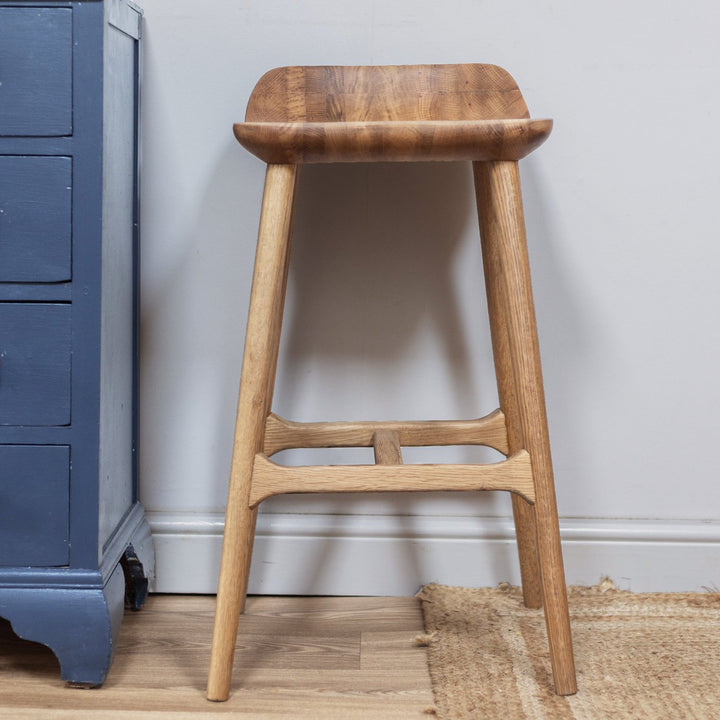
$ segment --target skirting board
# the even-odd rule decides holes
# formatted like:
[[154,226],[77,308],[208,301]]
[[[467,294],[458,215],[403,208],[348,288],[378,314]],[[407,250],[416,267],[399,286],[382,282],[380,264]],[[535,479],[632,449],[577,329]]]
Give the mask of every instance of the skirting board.
[[[520,583],[513,524],[509,518],[259,514],[249,588],[250,594],[343,595],[413,595],[424,583],[433,582],[470,587],[494,586],[503,581]],[[561,527],[567,584],[590,585],[609,575],[620,588],[636,591],[699,591],[720,586],[720,521],[703,521],[564,518]],[[153,512],[147,514],[153,534],[156,556],[155,592],[212,594],[216,592],[224,520],[221,514],[177,514]]]

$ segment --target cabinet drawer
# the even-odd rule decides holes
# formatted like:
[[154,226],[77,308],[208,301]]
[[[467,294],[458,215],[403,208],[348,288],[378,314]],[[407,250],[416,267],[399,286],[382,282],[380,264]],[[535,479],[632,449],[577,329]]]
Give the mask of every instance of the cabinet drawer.
[[0,303],[0,425],[58,426],[70,424],[71,334],[71,306],[67,304]]
[[0,9],[0,135],[13,136],[62,136],[72,134],[72,10],[68,8],[13,7]]
[[68,564],[70,451],[68,446],[0,445],[0,566],[60,566]]
[[72,160],[68,157],[0,156],[0,282],[59,282],[71,280],[71,200]]

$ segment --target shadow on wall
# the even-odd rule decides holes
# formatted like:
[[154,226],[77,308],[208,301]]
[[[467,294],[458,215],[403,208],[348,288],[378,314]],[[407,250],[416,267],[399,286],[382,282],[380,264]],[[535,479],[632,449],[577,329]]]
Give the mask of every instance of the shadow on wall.
[[[301,172],[277,389],[273,409],[294,420],[426,419],[475,417],[496,407],[496,393],[487,322],[472,176],[469,163],[306,165]],[[409,513],[417,503],[407,495],[365,495],[336,497],[330,512]],[[372,463],[372,449],[295,450],[277,454],[275,460],[284,464]],[[486,462],[501,459],[493,450],[478,447],[448,448],[403,448],[406,462]],[[288,497],[269,500],[266,508],[272,512],[328,512],[328,500]],[[471,513],[494,514],[498,507],[490,496],[474,496]],[[471,268],[460,267],[468,256],[472,259]],[[478,346],[485,356],[478,359]]]
[[[293,411],[298,404],[303,372],[315,357],[336,365],[365,366],[380,374],[406,364],[420,334],[427,326],[449,365],[454,405],[471,414],[468,399],[476,400],[476,390],[454,275],[454,258],[469,223],[475,222],[469,165],[456,163],[305,166],[301,175],[283,340],[283,356],[289,359],[277,381],[282,385],[282,406]],[[475,269],[481,286],[481,267]]]
[[[471,167],[468,163],[309,165],[301,169],[277,389],[274,408],[292,419],[415,419],[411,406],[428,412],[419,419],[431,419],[438,414],[456,418],[476,416],[495,399],[492,363],[480,369],[473,342],[487,323]],[[272,498],[262,505],[262,513],[317,513],[329,515],[384,515],[394,517],[399,550],[381,571],[414,577],[418,585],[429,577],[428,560],[421,543],[408,539],[419,536],[427,510],[441,514],[450,507],[475,516],[509,514],[509,498],[487,493],[425,494],[370,493],[358,495],[290,496]],[[373,463],[371,448],[300,450],[279,453],[275,459],[284,464]],[[500,458],[487,448],[402,448],[407,462],[493,461]],[[336,538],[329,538],[304,567],[301,592],[316,593],[341,557]],[[472,242],[472,296],[480,301],[472,307],[464,307],[468,293],[458,281],[459,265]],[[514,560],[514,549],[507,548],[497,575],[506,578]],[[401,385],[396,402],[388,397],[393,377]],[[446,366],[436,388],[427,387],[439,366]],[[258,552],[254,572],[273,556],[269,546],[267,557]],[[415,351],[430,350],[436,357],[415,357]],[[335,375],[324,386],[323,371]],[[486,336],[486,358],[490,359],[490,339]],[[321,397],[309,397],[308,383]],[[427,396],[421,401],[407,396],[413,393]],[[349,383],[358,387],[346,393],[343,387]],[[415,379],[427,384],[413,387]],[[477,325],[469,334],[467,324]],[[408,372],[413,378],[398,378]]]

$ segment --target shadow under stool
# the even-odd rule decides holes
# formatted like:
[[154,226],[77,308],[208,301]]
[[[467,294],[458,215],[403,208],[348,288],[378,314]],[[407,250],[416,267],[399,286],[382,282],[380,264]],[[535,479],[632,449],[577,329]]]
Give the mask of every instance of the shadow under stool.
[[[258,506],[267,497],[283,493],[460,490],[498,490],[511,491],[525,605],[544,608],[555,690],[563,696],[577,691],[538,343],[517,162],[548,138],[553,121],[531,118],[517,84],[507,72],[493,64],[438,65],[333,67],[287,67],[270,70],[257,83],[249,100],[245,122],[233,126],[237,141],[267,164],[242,369],[207,698],[220,701],[228,698],[239,617],[244,609]],[[500,408],[481,419],[454,421],[292,423],[271,411],[287,277],[298,173],[302,163],[382,162],[469,161],[473,164],[489,315]],[[271,455],[287,448],[373,447],[376,465],[284,467],[271,461]],[[487,445],[508,458],[496,464],[402,464],[402,446]]]

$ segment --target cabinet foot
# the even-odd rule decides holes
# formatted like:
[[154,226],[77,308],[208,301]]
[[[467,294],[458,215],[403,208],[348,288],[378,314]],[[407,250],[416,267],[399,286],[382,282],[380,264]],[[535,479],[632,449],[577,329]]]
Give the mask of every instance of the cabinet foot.
[[[125,536],[123,544],[125,550],[109,574],[97,572],[97,584],[93,583],[87,571],[59,569],[40,577],[31,571],[29,575],[16,571],[12,581],[0,572],[0,616],[9,620],[16,634],[21,638],[43,644],[51,649],[60,662],[61,676],[72,687],[90,688],[102,685],[111,665],[126,604],[134,609],[140,609],[147,595],[148,581],[154,574],[154,556],[148,523],[142,518]],[[109,577],[102,585],[102,575]]]
[[121,567],[118,565],[103,588],[65,588],[61,587],[41,588],[2,588],[0,595],[0,614],[10,621],[15,632],[21,638],[44,644],[51,649],[60,662],[61,678],[74,685],[91,686],[101,685],[105,680],[117,642],[124,606],[125,584]]

